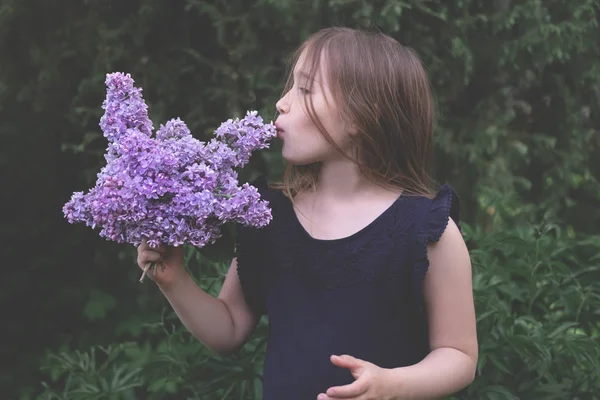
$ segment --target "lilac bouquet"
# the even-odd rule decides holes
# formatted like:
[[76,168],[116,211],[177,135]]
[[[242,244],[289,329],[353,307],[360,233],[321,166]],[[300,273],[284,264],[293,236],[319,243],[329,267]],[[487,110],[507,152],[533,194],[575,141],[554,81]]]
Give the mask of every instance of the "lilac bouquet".
[[[83,222],[93,229],[100,228],[99,235],[109,240],[137,245],[145,238],[152,249],[160,245],[179,246],[187,243],[200,248],[212,243],[221,236],[221,226],[228,222],[259,227],[267,225],[272,218],[268,203],[261,198],[257,189],[246,183],[240,186],[236,170],[247,164],[253,151],[269,147],[269,141],[277,135],[273,124],[264,124],[257,112],[248,112],[244,119],[228,120],[220,125],[211,141],[205,143],[193,138],[186,124],[177,117],[160,126],[152,138],[153,127],[140,88],[134,87],[130,75],[116,72],[106,76],[107,95],[102,107],[105,111],[100,121],[101,130],[109,142],[105,156],[107,163],[98,173],[96,185],[86,193],[76,191],[62,209],[69,223]],[[139,281],[142,281],[148,268],[156,265],[148,265]]]

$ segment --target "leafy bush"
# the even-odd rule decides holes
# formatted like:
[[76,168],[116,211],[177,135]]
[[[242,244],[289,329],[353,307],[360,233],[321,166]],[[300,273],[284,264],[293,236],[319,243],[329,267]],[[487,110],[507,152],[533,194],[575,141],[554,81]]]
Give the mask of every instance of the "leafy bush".
[[[480,349],[478,374],[473,384],[455,398],[476,399],[569,399],[578,400],[597,399],[600,392],[600,287],[600,236],[569,236],[557,225],[545,224],[489,232],[464,225],[465,237],[471,248]],[[224,358],[213,355],[181,326],[172,312],[166,311],[163,320],[145,326],[135,342],[119,343],[107,349],[96,347],[86,352],[68,351],[50,354],[44,363],[48,373],[43,399],[66,399],[73,400],[98,398],[133,399],[141,398],[156,399],[180,398],[199,399],[260,399],[262,365],[265,347],[266,321],[262,320],[248,344],[232,357]],[[217,294],[226,270],[226,264],[212,264],[212,270],[218,273],[200,280],[199,284],[210,293]]]
[[600,286],[598,282],[600,275],[600,236],[569,237],[561,227],[550,225],[520,227],[491,234],[479,229],[467,229],[467,237],[475,247],[471,252],[474,269],[474,284],[480,352],[477,378],[469,388],[467,398],[486,399],[597,399],[600,392]]
[[[224,358],[213,354],[190,334],[181,324],[169,307],[165,306],[155,322],[141,324],[140,329],[129,341],[106,346],[95,346],[86,351],[70,350],[48,353],[43,366],[46,379],[43,383],[45,389],[39,398],[48,400],[57,399],[71,400],[86,399],[183,399],[260,399],[262,388],[262,367],[267,326],[266,321],[261,320],[255,332],[243,348],[234,355]],[[196,254],[197,259],[203,260],[201,287],[209,293],[217,295],[229,265],[222,263],[213,263]]]

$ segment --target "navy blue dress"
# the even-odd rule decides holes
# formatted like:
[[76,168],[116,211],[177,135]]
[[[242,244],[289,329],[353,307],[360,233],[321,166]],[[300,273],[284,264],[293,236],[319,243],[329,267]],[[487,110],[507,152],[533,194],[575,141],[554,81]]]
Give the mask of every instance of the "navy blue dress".
[[291,201],[280,192],[269,188],[263,180],[255,184],[272,209],[273,219],[267,227],[260,229],[238,226],[236,251],[239,277],[246,300],[257,316],[268,315],[269,327],[264,372],[263,400],[312,400],[330,387],[352,383],[354,379],[348,370],[337,367],[330,362],[331,354],[348,354],[386,368],[412,365],[423,359],[429,352],[427,323],[423,305],[422,285],[428,268],[427,244],[439,240],[451,217],[459,225],[459,199],[447,184],[441,187],[434,199],[403,195],[369,225],[351,236],[333,240],[313,239],[301,225],[293,209]]

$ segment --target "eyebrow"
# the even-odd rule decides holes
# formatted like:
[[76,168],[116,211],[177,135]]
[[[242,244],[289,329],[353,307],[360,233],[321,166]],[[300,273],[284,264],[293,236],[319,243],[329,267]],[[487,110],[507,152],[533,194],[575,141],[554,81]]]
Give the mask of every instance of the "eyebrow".
[[[311,78],[309,74],[307,72],[303,71],[298,71],[293,75],[298,75],[306,78],[309,79]],[[312,79],[317,82],[319,81],[319,80],[315,77]]]

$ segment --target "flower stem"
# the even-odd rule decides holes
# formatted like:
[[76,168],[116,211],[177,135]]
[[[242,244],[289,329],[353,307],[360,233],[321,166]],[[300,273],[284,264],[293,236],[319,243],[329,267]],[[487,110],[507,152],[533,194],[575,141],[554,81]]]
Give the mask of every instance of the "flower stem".
[[149,268],[152,268],[154,274],[156,267],[156,263],[154,262],[147,262],[144,269],[142,275],[139,280],[140,283],[143,283],[144,278]]

